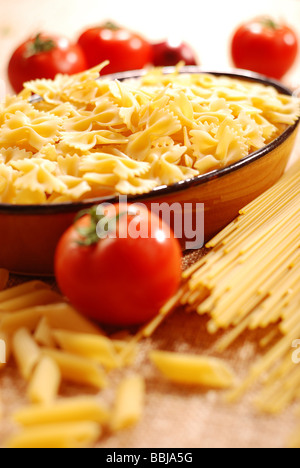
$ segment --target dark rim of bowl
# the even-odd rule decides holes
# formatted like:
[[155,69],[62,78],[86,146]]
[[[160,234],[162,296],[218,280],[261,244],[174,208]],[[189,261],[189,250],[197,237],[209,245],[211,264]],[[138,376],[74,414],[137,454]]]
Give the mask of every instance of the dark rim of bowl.
[[[168,186],[164,185],[155,188],[149,192],[144,194],[127,196],[128,202],[137,202],[165,196],[197,186],[202,185],[214,179],[223,177],[258,160],[278,147],[291,136],[298,126],[300,121],[300,116],[295,124],[291,125],[278,137],[264,147],[252,153],[248,156],[224,168],[181,181]],[[98,205],[102,203],[108,203],[113,204],[118,202],[120,194],[112,197],[108,196],[99,198],[87,199],[77,202],[68,202],[56,204],[22,205],[4,204],[0,202],[0,213],[11,214],[34,215],[48,215],[62,213],[78,212],[94,205]],[[278,81],[269,78],[259,74],[238,69],[230,69],[222,71],[208,71],[196,66],[184,66],[179,73],[195,73],[208,74],[216,76],[222,76],[256,82],[268,86],[273,86],[281,93],[287,95],[292,96],[293,92]],[[139,78],[145,74],[148,70],[134,70],[125,72],[102,76],[106,78],[122,80]],[[167,67],[163,69],[165,74],[169,74],[175,71],[175,67]]]

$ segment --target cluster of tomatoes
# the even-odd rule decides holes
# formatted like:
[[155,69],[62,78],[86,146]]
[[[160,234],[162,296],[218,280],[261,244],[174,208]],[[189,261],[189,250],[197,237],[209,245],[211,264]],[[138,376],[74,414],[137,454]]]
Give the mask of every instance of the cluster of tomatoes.
[[8,76],[12,87],[17,94],[22,90],[24,82],[41,78],[52,79],[59,73],[72,75],[93,67],[109,59],[109,64],[103,69],[102,74],[110,74],[130,70],[141,69],[148,65],[161,66],[172,66],[182,61],[187,65],[196,65],[198,62],[196,54],[188,44],[183,42],[175,43],[166,40],[162,42],[152,43],[147,40],[141,35],[126,28],[118,26],[108,21],[104,25],[87,29],[81,34],[76,43],[72,42],[67,37],[49,35],[44,33],[39,34],[22,43],[13,54],[8,66]]
[[[162,66],[172,66],[182,61],[187,65],[198,65],[198,57],[189,44],[182,42],[175,44],[167,40],[159,43],[151,43],[139,34],[109,22],[97,27],[89,28],[83,32],[75,43],[64,37],[51,36],[43,33],[29,39],[19,46],[12,56],[8,68],[8,74],[11,85],[15,92],[20,92],[25,81],[40,78],[53,79],[57,73],[70,74],[78,73],[108,60],[109,64],[101,73],[107,74],[143,68],[147,65]],[[298,40],[297,35],[293,29],[287,25],[277,23],[268,17],[262,17],[244,23],[233,34],[231,44],[231,52],[233,64],[238,68],[251,70],[276,79],[280,79],[288,72],[295,62],[298,52]]]

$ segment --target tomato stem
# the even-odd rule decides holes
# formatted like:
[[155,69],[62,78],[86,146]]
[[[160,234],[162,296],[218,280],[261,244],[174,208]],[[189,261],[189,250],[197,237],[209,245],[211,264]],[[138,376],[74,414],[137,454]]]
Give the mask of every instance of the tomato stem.
[[262,17],[260,21],[264,26],[270,29],[276,30],[281,28],[280,27],[279,24],[275,22],[272,18],[268,17]]
[[120,28],[120,27],[116,25],[116,24],[111,21],[108,21],[104,24],[103,28],[105,29],[109,29],[113,31],[119,30]]
[[41,34],[40,33],[34,38],[33,42],[30,42],[27,47],[25,55],[27,59],[33,56],[44,52],[48,52],[55,48],[56,46],[55,42],[51,39],[41,38]]
[[[84,227],[80,226],[76,228],[77,232],[79,233],[83,240],[78,241],[78,245],[83,246],[91,246],[99,242],[99,240],[103,239],[107,237],[110,231],[109,229],[113,221],[115,226],[118,221],[123,215],[127,214],[127,212],[120,213],[115,216],[109,217],[105,214],[97,215],[97,206],[90,209],[82,211],[78,214],[75,221],[76,221],[87,215],[91,216],[90,217],[90,224]],[[102,231],[97,230],[98,223],[103,220],[104,222],[102,226]]]

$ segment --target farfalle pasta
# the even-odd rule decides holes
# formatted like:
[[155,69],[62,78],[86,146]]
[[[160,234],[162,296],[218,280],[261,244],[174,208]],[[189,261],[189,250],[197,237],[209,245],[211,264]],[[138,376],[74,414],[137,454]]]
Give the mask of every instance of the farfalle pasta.
[[104,64],[74,76],[59,75],[53,80],[37,80],[26,83],[23,91],[18,96],[8,96],[0,108],[0,203],[21,204],[44,204],[63,203],[116,195],[134,195],[147,193],[159,186],[168,185],[225,167],[263,147],[282,133],[288,125],[294,124],[299,115],[299,100],[279,93],[275,88],[253,82],[206,74],[189,74],[177,67],[173,73],[165,75],[159,67],[147,71],[141,78],[119,81],[99,76]]

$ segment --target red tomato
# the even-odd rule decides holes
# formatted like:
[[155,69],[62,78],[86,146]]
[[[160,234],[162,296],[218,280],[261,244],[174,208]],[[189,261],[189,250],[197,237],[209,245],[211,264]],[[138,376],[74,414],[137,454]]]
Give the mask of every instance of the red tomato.
[[[165,302],[176,293],[181,281],[181,248],[166,224],[144,207],[132,205],[128,207],[122,204],[116,206],[116,213],[112,217],[113,209],[108,209],[107,218],[102,218],[93,213],[82,218],[66,231],[58,245],[55,258],[55,271],[58,284],[62,292],[81,313],[103,324],[118,326],[126,326],[139,325],[153,318]],[[117,226],[115,238],[107,237],[99,239],[96,233],[97,223],[108,220],[115,220]],[[138,236],[134,233],[144,228],[147,235]],[[150,237],[149,232],[154,232]]]
[[177,65],[180,61],[184,61],[185,65],[197,65],[198,61],[194,51],[189,45],[184,42],[178,43],[168,40],[163,42],[157,43],[152,44],[153,58],[153,65],[160,67],[167,66],[173,66]]
[[31,80],[44,78],[53,80],[58,73],[67,74],[69,75],[81,72],[87,69],[87,65],[85,57],[80,47],[76,44],[71,43],[67,38],[63,37],[52,36],[44,34],[38,34],[37,36],[28,40],[19,46],[13,54],[8,65],[8,75],[11,85],[16,93],[20,92],[23,88],[23,83]]
[[246,69],[277,79],[281,79],[290,69],[293,65],[296,59],[298,51],[298,40],[294,31],[286,25],[282,24],[277,24],[272,20],[268,18],[258,18],[241,25],[237,30],[233,36],[231,49],[233,61],[235,66],[242,69]]
[[119,27],[111,23],[107,23],[102,26],[91,28],[83,32],[79,38],[78,43],[84,51],[89,67],[94,67],[106,60],[111,62],[100,74],[106,74],[115,73],[130,70],[141,69],[150,63],[152,58],[152,52],[150,44],[141,36],[124,28]]

